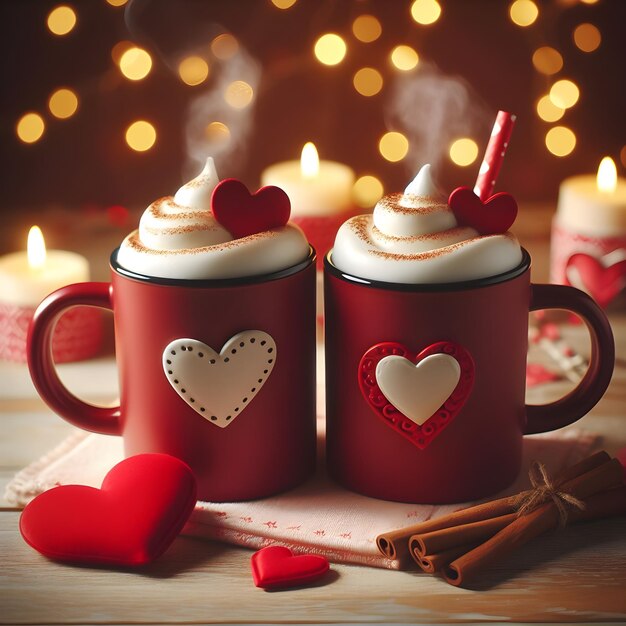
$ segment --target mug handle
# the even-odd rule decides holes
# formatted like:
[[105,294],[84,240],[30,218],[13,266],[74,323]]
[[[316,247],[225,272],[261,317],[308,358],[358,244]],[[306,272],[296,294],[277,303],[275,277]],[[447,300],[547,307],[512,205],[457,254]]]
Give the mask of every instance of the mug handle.
[[27,357],[30,374],[36,389],[41,397],[51,409],[72,424],[89,431],[105,434],[121,435],[120,407],[99,407],[84,402],[71,393],[63,384],[59,378],[55,368],[52,352],[52,339],[54,328],[59,318],[68,308],[76,306],[92,306],[112,310],[111,284],[98,282],[88,282],[69,285],[61,288],[47,296],[38,307],[30,324],[27,342]]
[[613,373],[615,357],[615,348],[612,330],[605,314],[590,296],[578,289],[568,286],[548,284],[531,284],[530,311],[545,309],[562,309],[570,311],[580,316],[589,330],[591,341],[591,353],[587,372],[578,385],[564,397],[554,402],[543,405],[526,405],[527,422],[525,434],[539,433],[557,429],[573,423],[589,412],[601,398],[609,385]]

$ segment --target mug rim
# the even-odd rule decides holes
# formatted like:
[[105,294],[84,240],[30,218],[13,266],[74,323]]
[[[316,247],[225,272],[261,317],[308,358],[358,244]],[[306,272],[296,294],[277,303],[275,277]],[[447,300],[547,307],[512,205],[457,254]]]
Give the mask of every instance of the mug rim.
[[158,277],[142,274],[128,269],[119,264],[117,258],[120,248],[118,247],[110,254],[110,267],[116,274],[132,280],[150,284],[197,288],[219,288],[258,284],[282,279],[296,274],[305,269],[310,265],[315,264],[317,255],[313,246],[309,244],[309,254],[303,261],[284,269],[273,272],[251,276],[209,279],[185,279]]
[[505,272],[482,278],[446,283],[395,283],[363,278],[340,270],[331,260],[332,249],[324,256],[324,271],[338,279],[367,288],[404,292],[444,292],[468,290],[491,286],[509,281],[522,275],[531,267],[531,257],[527,250],[521,246],[522,259],[517,266]]

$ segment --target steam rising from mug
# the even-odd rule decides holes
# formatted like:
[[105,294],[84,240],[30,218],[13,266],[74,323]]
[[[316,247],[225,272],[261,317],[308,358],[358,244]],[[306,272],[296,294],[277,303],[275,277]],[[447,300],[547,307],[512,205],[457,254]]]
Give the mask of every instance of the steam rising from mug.
[[445,157],[452,142],[461,137],[471,137],[488,136],[491,121],[493,117],[488,107],[462,78],[445,75],[435,65],[421,61],[416,72],[398,73],[392,86],[391,96],[385,112],[386,123],[389,128],[397,128],[406,134],[409,140],[409,153],[405,161],[411,170],[424,163],[430,163],[436,171],[440,162]]

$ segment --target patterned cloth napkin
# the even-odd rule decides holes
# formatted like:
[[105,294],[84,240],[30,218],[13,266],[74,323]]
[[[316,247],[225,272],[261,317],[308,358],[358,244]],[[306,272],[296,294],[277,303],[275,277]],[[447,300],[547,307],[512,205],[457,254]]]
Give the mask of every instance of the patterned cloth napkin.
[[[386,558],[378,552],[374,539],[382,532],[403,527],[465,507],[469,503],[450,505],[415,505],[389,502],[366,497],[345,490],[328,479],[324,471],[324,461],[320,458],[317,475],[296,489],[267,499],[246,502],[224,503],[198,502],[183,534],[244,546],[255,550],[270,544],[286,545],[296,553],[308,552],[324,555],[331,561],[395,569],[400,567],[400,562]],[[124,457],[121,438],[98,435],[77,431],[56,448],[18,473],[7,488],[6,500],[22,507],[40,493],[56,485],[77,484],[99,487],[105,474]],[[597,437],[570,427],[556,432],[525,437],[523,467],[517,482],[499,496],[517,492],[528,487],[528,468],[532,460],[542,460],[552,474],[588,455],[597,442]]]

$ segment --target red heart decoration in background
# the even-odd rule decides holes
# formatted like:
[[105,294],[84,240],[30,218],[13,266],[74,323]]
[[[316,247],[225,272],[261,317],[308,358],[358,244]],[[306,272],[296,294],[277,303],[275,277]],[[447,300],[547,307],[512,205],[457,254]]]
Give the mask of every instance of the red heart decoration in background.
[[266,186],[251,194],[243,183],[236,179],[224,179],[214,188],[211,200],[211,209],[215,219],[235,237],[239,238],[283,226],[288,222],[291,208],[289,197],[281,188],[274,186]]
[[569,258],[566,265],[566,277],[570,284],[585,291],[602,307],[606,307],[626,286],[626,259],[617,262],[608,266],[603,265],[601,261],[587,254],[581,253],[576,253]]
[[518,209],[517,204],[513,196],[505,192],[496,193],[484,202],[468,187],[459,187],[450,194],[448,202],[459,224],[472,227],[483,235],[506,233],[515,221]]
[[308,554],[295,556],[290,549],[282,546],[268,546],[256,552],[251,559],[251,566],[254,583],[257,587],[268,589],[298,586],[319,579],[329,570],[329,563],[327,559],[321,556]]
[[27,543],[46,557],[63,561],[133,566],[142,565],[155,559],[165,551],[182,529],[193,509],[196,501],[196,479],[190,468],[177,458],[163,454],[141,454],[127,459],[114,466],[104,478],[101,489],[77,485],[59,486],[42,493],[26,506],[20,518],[20,532]]
[[[425,449],[433,440],[440,433],[453,421],[464,405],[473,387],[475,370],[473,360],[469,352],[459,344],[445,341],[432,344],[416,355],[405,346],[395,342],[382,342],[367,350],[361,359],[358,372],[359,386],[364,397],[378,417],[387,425],[418,448]],[[383,393],[376,378],[376,372],[379,361],[388,356],[401,356],[416,365],[430,355],[443,354],[451,356],[457,361],[460,367],[460,376],[456,386],[450,395],[433,415],[420,425],[410,419],[396,408]]]

